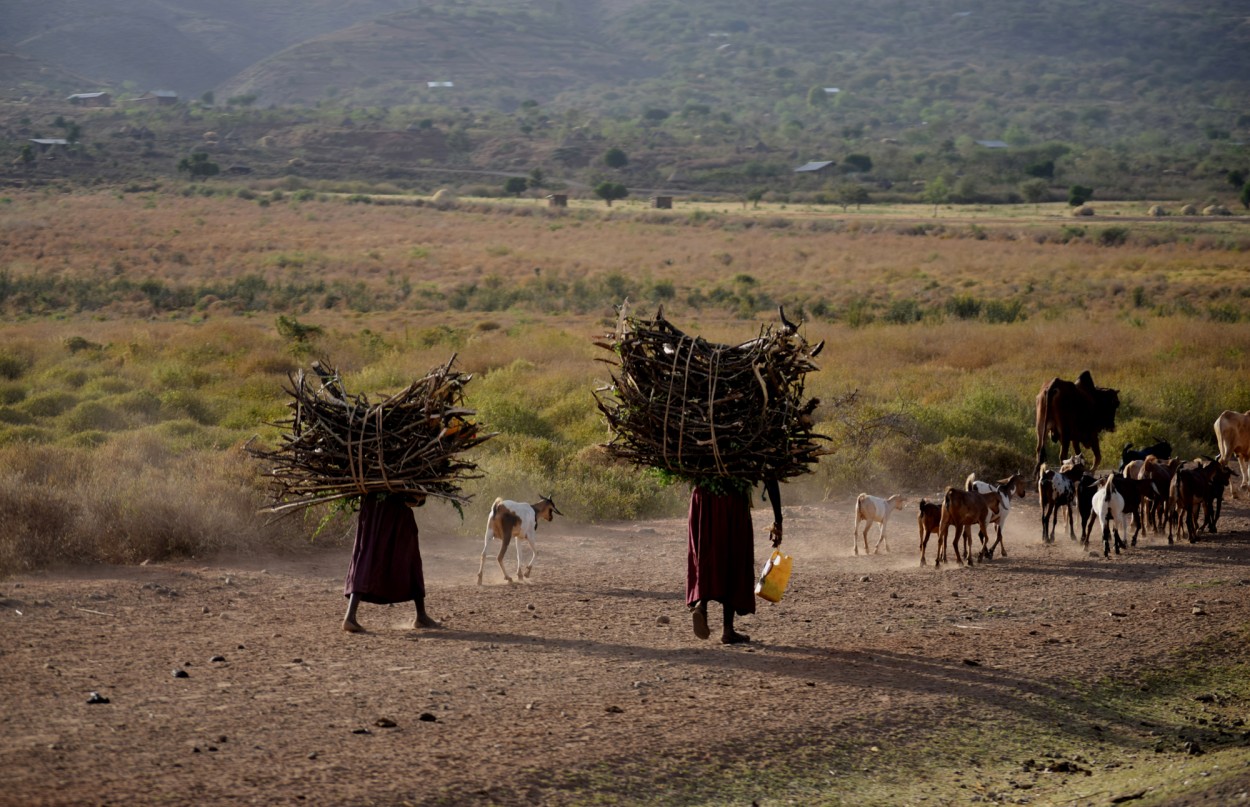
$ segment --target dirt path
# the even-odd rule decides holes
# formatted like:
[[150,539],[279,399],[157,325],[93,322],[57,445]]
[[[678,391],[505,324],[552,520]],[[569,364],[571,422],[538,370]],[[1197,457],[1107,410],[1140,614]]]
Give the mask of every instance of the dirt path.
[[[479,541],[423,529],[430,612],[446,624],[441,631],[411,631],[409,606],[361,606],[362,636],[340,631],[346,550],[318,551],[300,557],[63,570],[0,581],[0,804],[252,804],[919,803],[1109,803],[1139,772],[1146,801],[1160,764],[1187,764],[1182,733],[1191,724],[1205,729],[1204,743],[1244,744],[1232,714],[1246,705],[1227,693],[1164,725],[1093,708],[1081,689],[1107,680],[1149,692],[1151,672],[1244,636],[1250,593],[1250,512],[1228,505],[1220,536],[1171,548],[1157,535],[1115,560],[1090,557],[1062,535],[1050,548],[1040,543],[1036,506],[1017,505],[1007,558],[970,569],[917,567],[914,499],[892,524],[889,555],[851,557],[849,503],[787,507],[786,548],[796,559],[786,600],[739,622],[756,641],[736,648],[694,639],[683,603],[684,521],[543,527],[533,584],[508,586],[488,567],[488,586],[474,585]],[[989,748],[949,747],[971,736],[986,736]],[[1019,747],[995,747],[997,732],[1019,739]],[[93,691],[110,703],[87,703]]]

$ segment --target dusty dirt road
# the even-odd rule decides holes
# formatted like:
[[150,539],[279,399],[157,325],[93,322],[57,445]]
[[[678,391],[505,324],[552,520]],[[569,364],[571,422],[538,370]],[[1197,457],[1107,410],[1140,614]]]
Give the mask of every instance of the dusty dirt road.
[[[1170,547],[1155,534],[1119,558],[1091,557],[1065,536],[1044,547],[1033,502],[1018,503],[1008,535],[1009,557],[971,568],[918,566],[914,499],[891,523],[890,554],[851,556],[851,508],[846,501],[787,507],[785,547],[796,559],[789,593],[738,624],[754,641],[732,648],[694,638],[684,604],[684,521],[543,525],[532,585],[509,585],[488,565],[486,586],[474,585],[480,542],[422,522],[430,610],[444,629],[412,631],[410,606],[361,606],[362,636],[340,630],[347,549],[310,551],[297,557],[190,560],[127,568],[59,569],[0,581],[0,804],[788,804],[1139,803],[1233,803],[1246,797],[1244,701],[1231,688],[1182,700],[1165,721],[1094,703],[1085,690],[1102,682],[1118,692],[1163,696],[1154,674],[1199,657],[1237,666],[1250,603],[1250,519],[1244,506],[1227,505],[1220,536]],[[1159,783],[1173,780],[1189,794],[1178,801]],[[755,510],[759,537],[767,508]]]

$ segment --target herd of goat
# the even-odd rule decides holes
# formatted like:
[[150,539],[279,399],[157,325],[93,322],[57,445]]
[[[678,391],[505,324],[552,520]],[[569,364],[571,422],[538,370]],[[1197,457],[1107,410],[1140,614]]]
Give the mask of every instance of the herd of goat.
[[[1062,461],[1058,469],[1042,465],[1035,481],[1041,513],[1043,543],[1053,543],[1061,514],[1066,511],[1069,536],[1087,548],[1096,521],[1101,531],[1104,557],[1132,545],[1147,526],[1158,534],[1166,530],[1169,545],[1182,533],[1193,543],[1202,529],[1215,533],[1225,492],[1236,473],[1221,459],[1201,458],[1186,462],[1173,457],[1171,445],[1162,441],[1137,451],[1126,445],[1118,471],[1102,475],[1093,474],[1080,453]],[[1014,500],[1028,495],[1032,486],[1028,477],[1018,472],[1007,479],[989,483],[970,474],[963,489],[947,488],[941,502],[920,500],[918,510],[920,565],[925,566],[928,539],[936,534],[935,568],[947,561],[948,537],[953,526],[956,564],[993,559],[996,550],[1007,556],[1002,533]],[[860,540],[867,555],[869,528],[876,524],[881,528],[873,553],[883,545],[890,515],[904,506],[900,495],[883,498],[861,493],[856,502],[854,549],[858,555]],[[980,550],[973,555],[972,527],[979,530]],[[991,524],[995,530],[993,543],[987,531]],[[1074,510],[1080,524],[1079,536],[1075,525]]]

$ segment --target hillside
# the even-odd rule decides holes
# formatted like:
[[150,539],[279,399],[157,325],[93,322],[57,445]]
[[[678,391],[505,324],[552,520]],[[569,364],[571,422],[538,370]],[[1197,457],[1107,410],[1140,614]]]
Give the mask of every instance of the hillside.
[[[148,89],[172,89],[207,108],[142,120],[158,141],[136,155],[114,155],[119,174],[167,170],[208,131],[232,131],[236,150],[220,158],[271,174],[309,155],[297,149],[258,151],[255,144],[324,141],[328,127],[351,133],[432,129],[446,146],[416,155],[417,164],[391,162],[364,145],[363,177],[409,178],[433,168],[543,174],[583,185],[619,178],[636,187],[744,193],[757,188],[816,191],[850,180],[878,193],[902,193],[942,177],[958,202],[1008,200],[1032,176],[1050,184],[1050,199],[1075,182],[1098,187],[1104,194],[1233,202],[1240,186],[1224,181],[1249,171],[1250,18],[1237,0],[1106,0],[1100,2],[1001,0],[894,0],[870,5],[839,0],[780,0],[764,10],[745,0],[528,0],[516,3],[373,0],[343,4],[289,0],[154,3],[150,0],[62,0],[10,9],[0,33],[0,47],[46,68],[11,75],[7,98],[64,98],[67,74],[82,78],[78,91],[109,88],[122,103]],[[22,138],[45,131],[63,109],[0,109],[13,160]],[[317,176],[350,177],[358,159],[345,153],[322,163]],[[595,160],[614,145],[629,153],[629,167],[609,172]],[[795,178],[793,167],[807,160],[834,161],[820,178]],[[92,122],[123,128],[135,123],[131,113],[93,113]]]

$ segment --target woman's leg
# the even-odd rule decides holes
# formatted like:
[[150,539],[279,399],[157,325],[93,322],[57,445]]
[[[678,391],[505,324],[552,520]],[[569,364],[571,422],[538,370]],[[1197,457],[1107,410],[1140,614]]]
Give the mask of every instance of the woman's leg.
[[343,623],[343,630],[354,633],[363,632],[364,629],[359,625],[356,619],[356,613],[359,602],[359,595],[352,593],[349,597],[349,601]]

